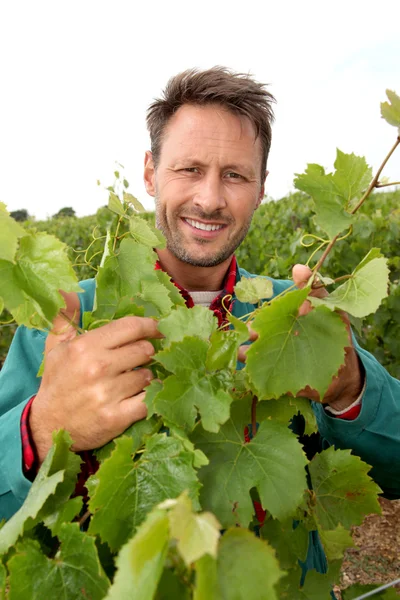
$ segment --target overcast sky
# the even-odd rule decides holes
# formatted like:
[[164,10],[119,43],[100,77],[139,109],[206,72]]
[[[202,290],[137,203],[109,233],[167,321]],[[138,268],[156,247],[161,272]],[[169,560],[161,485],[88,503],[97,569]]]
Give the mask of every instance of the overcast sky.
[[[153,205],[142,184],[143,152],[150,147],[145,125],[146,107],[160,92],[170,76],[190,67],[206,68],[218,64],[243,72],[251,72],[258,81],[268,83],[277,100],[267,192],[272,198],[279,198],[292,190],[293,173],[304,171],[307,162],[318,162],[331,170],[337,146],[343,151],[365,155],[369,163],[376,169],[394,141],[397,132],[380,118],[379,103],[384,100],[386,87],[400,93],[400,0],[273,1],[259,0],[203,0],[197,3],[186,0],[151,1],[33,0],[0,0],[0,199],[12,210],[25,208],[38,218],[45,218],[65,206],[72,206],[79,215],[91,214],[107,201],[105,191],[96,185],[98,178],[105,187],[112,183],[116,160],[122,163],[133,193],[150,209]],[[395,180],[400,180],[400,155],[398,151],[383,174]]]

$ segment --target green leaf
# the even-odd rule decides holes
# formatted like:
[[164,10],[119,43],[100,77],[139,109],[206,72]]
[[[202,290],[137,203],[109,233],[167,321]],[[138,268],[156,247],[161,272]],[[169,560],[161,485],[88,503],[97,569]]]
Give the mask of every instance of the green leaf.
[[271,280],[260,276],[261,277],[247,278],[243,277],[235,286],[234,290],[236,296],[240,302],[255,304],[264,299],[270,299],[273,295],[273,285]]
[[9,560],[8,565],[10,573],[10,600],[42,600],[47,597],[56,600],[77,600],[83,598],[90,598],[94,600],[102,600],[109,587],[109,582],[101,566],[98,556],[94,538],[79,531],[79,523],[61,525],[59,536],[61,545],[54,559],[49,559],[42,553],[39,545],[36,541],[28,539],[17,545],[16,554]]
[[141,213],[146,212],[145,208],[143,206],[138,199],[131,194],[124,191],[123,193],[123,197],[124,201],[125,202],[129,204],[133,207],[135,211]]
[[60,524],[59,513],[62,509],[58,504],[67,500],[74,487],[74,481],[79,470],[80,458],[68,450],[71,443],[70,437],[66,432],[60,431],[53,436],[53,444],[42,465],[29,491],[27,498],[22,506],[4,526],[0,531],[0,555],[8,551],[16,542],[23,532],[30,529],[40,520],[44,518],[48,519],[49,525],[54,526],[57,530]]
[[155,600],[192,600],[191,590],[183,580],[182,574],[180,577],[176,570],[172,570],[169,568],[165,568],[159,581],[155,597],[154,595]]
[[231,325],[231,329],[232,329],[238,334],[239,338],[239,344],[243,344],[249,340],[249,331],[246,323],[232,315],[233,314],[228,314],[228,320]]
[[170,435],[176,438],[181,441],[185,449],[193,454],[193,464],[195,468],[200,468],[200,467],[208,464],[209,462],[207,458],[201,450],[195,448],[193,443],[189,439],[185,431],[179,428],[165,420],[164,419],[164,424],[168,429]]
[[277,398],[289,392],[294,396],[308,385],[319,392],[321,399],[344,361],[344,347],[348,345],[348,335],[346,327],[339,315],[322,306],[315,309],[304,316],[298,316],[298,310],[308,296],[309,288],[290,292],[275,300],[269,305],[264,305],[252,323],[252,327],[259,335],[258,339],[251,345],[247,353],[246,368],[253,390],[259,398]]
[[220,525],[214,515],[206,512],[198,514],[193,513],[192,508],[192,503],[187,494],[183,494],[176,500],[169,500],[160,507],[169,508],[168,514],[170,525],[170,535],[177,540],[177,548],[182,558],[187,566],[196,561],[206,554],[210,555],[216,558],[218,543],[220,536]]
[[212,312],[208,308],[201,306],[195,306],[190,309],[183,307],[179,307],[168,316],[160,321],[158,328],[160,332],[164,335],[168,344],[181,341],[186,336],[196,336],[203,339],[208,340],[213,332],[217,330],[217,321]]
[[113,583],[109,590],[105,600],[121,600],[125,599],[136,600],[153,600],[163,569],[167,553],[169,537],[169,523],[167,514],[163,511],[157,509],[150,513],[137,532],[121,550],[116,560],[117,570]]
[[300,523],[294,528],[293,518],[285,521],[279,521],[272,519],[268,519],[264,524],[260,530],[261,537],[269,542],[270,545],[275,549],[279,563],[282,568],[287,569],[297,565],[299,560],[305,561],[306,559],[309,541],[309,534],[306,528]]
[[386,90],[386,94],[388,98],[389,102],[381,103],[381,115],[389,124],[394,126],[400,128],[400,98],[395,92],[390,90]]
[[165,248],[166,243],[164,237],[161,232],[143,219],[136,216],[131,216],[129,219],[130,232],[133,238],[139,243],[152,248]]
[[0,561],[0,600],[5,600],[6,584],[6,574],[7,576],[6,570],[3,564]]
[[[168,498],[174,498],[187,489],[192,500],[197,502],[199,485],[193,465],[193,454],[185,450],[182,443],[176,439],[169,438],[164,434],[156,434],[146,440],[145,450],[140,459],[132,461],[133,439],[126,436],[116,439],[115,448],[110,457],[103,462],[98,471],[90,480],[95,480],[94,492],[88,504],[93,515],[89,528],[90,533],[99,534],[102,540],[108,543],[111,549],[115,550],[128,540],[133,531],[143,522],[148,512],[158,503]],[[110,519],[110,514],[115,515],[115,519]]]
[[315,455],[309,466],[309,471],[316,500],[314,511],[317,521],[321,528],[329,531],[337,528],[340,523],[347,529],[354,525],[359,525],[366,514],[381,512],[377,497],[381,491],[379,487],[367,474],[371,467],[356,456],[350,454],[350,450],[336,450],[332,447]]
[[217,561],[209,555],[204,555],[201,559],[197,561],[195,566],[196,572],[196,578],[195,587],[193,595],[193,600],[223,600],[219,590],[217,574]]
[[280,520],[293,516],[302,501],[304,491],[307,487],[305,468],[307,461],[302,449],[295,436],[286,426],[270,421],[265,421],[261,423],[257,433],[249,444],[244,442],[244,429],[251,420],[251,403],[247,400],[240,400],[232,403],[230,420],[216,434],[206,432],[197,425],[191,437],[196,447],[201,449],[211,463],[199,470],[199,478],[203,486],[200,498],[202,507],[214,513],[224,527],[237,524],[248,527],[254,513],[250,490],[256,486],[263,507]]
[[332,177],[334,186],[339,196],[344,201],[346,209],[352,207],[351,202],[354,198],[358,199],[361,195],[368,187],[372,178],[372,169],[368,166],[364,157],[360,157],[353,154],[346,154],[337,149],[337,157],[334,165],[336,170]]
[[208,371],[224,369],[235,369],[237,362],[237,356],[240,345],[249,338],[249,333],[246,325],[239,321],[240,325],[243,325],[246,331],[246,335],[245,339],[242,330],[219,330],[213,333],[210,338],[210,346],[207,353],[206,363],[206,367]]
[[26,326],[43,328],[49,326],[54,318],[66,304],[59,290],[67,292],[81,291],[74,272],[66,253],[66,245],[59,241],[54,236],[43,233],[22,236],[15,258],[15,265],[7,261],[0,260],[0,287],[5,306],[12,314],[17,322]]
[[343,528],[343,526],[339,524],[337,528],[331,531],[322,529],[319,530],[320,537],[323,545],[326,557],[329,561],[343,558],[345,550],[351,547],[356,547],[351,536],[350,532]]
[[331,597],[330,593],[332,588],[330,580],[328,576],[317,572],[313,569],[308,571],[306,577],[304,586],[300,587],[302,572],[300,567],[296,567],[295,569],[291,569],[286,577],[283,578],[279,585],[279,600],[329,600]]
[[[135,454],[144,444],[146,438],[158,432],[161,426],[161,421],[151,416],[149,419],[143,419],[132,424],[123,434],[125,436],[131,437],[133,441],[132,454]],[[98,461],[101,462],[110,457],[115,446],[115,439],[112,440],[104,446],[96,450],[95,454]],[[151,384],[157,384],[157,380],[152,380]]]
[[[360,596],[376,589],[381,585],[369,585],[355,584],[345,589],[341,590],[342,598],[344,600],[355,600]],[[394,588],[389,588],[371,596],[372,600],[398,600],[399,597],[398,594]]]
[[155,273],[160,283],[161,283],[168,289],[171,300],[174,305],[185,306],[185,301],[181,294],[179,290],[174,284],[171,279],[169,275],[162,270],[158,269]]
[[[296,178],[293,183],[296,188],[309,194],[315,202],[316,212],[315,220],[318,226],[326,232],[331,239],[343,231],[349,228],[354,221],[354,216],[345,211],[346,205],[341,199],[338,194],[334,179],[332,174],[326,174],[322,166],[315,164],[309,164],[304,174],[296,174]],[[340,185],[344,178],[344,172],[338,177],[338,181]]]
[[342,310],[347,312],[357,318],[362,318],[377,311],[383,299],[388,296],[389,272],[387,261],[380,253],[378,249],[373,248],[356,268],[353,272],[349,279],[324,298],[312,298],[311,301],[314,306],[324,305],[328,307],[332,310]]
[[296,398],[284,396],[278,399],[260,402],[257,407],[257,420],[260,422],[266,419],[270,419],[288,425],[292,418],[299,413],[303,416],[305,423],[304,434],[309,435],[317,431],[317,426],[316,419],[309,400],[305,398]]
[[218,555],[217,565],[219,586],[224,600],[236,600],[248,598],[249,594],[258,600],[278,600],[275,586],[285,573],[281,571],[273,549],[263,541],[247,530],[236,528],[228,531],[221,539]]
[[191,431],[194,426],[198,411],[201,417],[203,427],[209,431],[218,431],[220,425],[229,418],[229,408],[233,398],[225,389],[232,383],[229,371],[213,374],[206,371],[206,359],[209,346],[209,342],[193,336],[194,337],[185,337],[181,342],[172,342],[170,346],[156,355],[155,360],[160,363],[173,374],[163,381],[163,388],[152,400],[153,409],[165,419],[186,430]]
[[1,233],[0,238],[0,259],[6,261],[13,262],[17,251],[18,243],[18,239],[27,234],[23,227],[10,216],[4,203],[0,202],[0,229]]
[[110,211],[121,216],[125,216],[125,211],[122,203],[118,196],[113,192],[111,191],[109,195],[109,198],[108,207]]

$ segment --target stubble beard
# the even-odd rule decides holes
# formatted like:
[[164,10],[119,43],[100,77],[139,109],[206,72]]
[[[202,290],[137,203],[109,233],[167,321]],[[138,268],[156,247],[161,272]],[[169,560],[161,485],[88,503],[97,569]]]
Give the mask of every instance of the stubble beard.
[[[168,222],[165,209],[156,196],[155,200],[156,210],[156,227],[162,232],[166,239],[167,243],[167,249],[178,259],[187,264],[199,267],[213,267],[222,263],[232,256],[237,248],[242,242],[246,236],[251,224],[252,214],[240,230],[220,249],[212,256],[206,256],[202,257],[196,256],[185,247],[185,241],[177,226],[174,231]],[[204,213],[195,215],[191,215],[191,218],[198,218],[205,221],[220,220],[219,215],[208,215]],[[181,218],[179,214],[174,214],[172,217],[172,224],[177,223]],[[198,243],[205,246],[209,243],[207,240],[199,238]],[[229,225],[233,223],[233,220],[225,222]]]

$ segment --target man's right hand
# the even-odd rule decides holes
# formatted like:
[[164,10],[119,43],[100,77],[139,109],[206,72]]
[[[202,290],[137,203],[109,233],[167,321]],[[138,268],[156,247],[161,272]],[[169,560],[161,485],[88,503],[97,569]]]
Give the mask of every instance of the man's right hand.
[[[151,370],[142,367],[151,360],[154,350],[147,338],[158,338],[162,336],[157,330],[157,323],[152,319],[131,316],[122,318],[79,336],[63,317],[57,317],[55,324],[56,333],[49,334],[45,352],[45,368],[40,388],[30,410],[29,425],[40,463],[42,463],[52,443],[52,431],[63,428],[72,436],[74,451],[93,449],[103,445],[121,433],[134,422],[146,417],[146,407],[143,401],[145,395],[144,388],[152,379]],[[76,323],[79,319],[79,302],[75,293],[66,295],[67,307],[64,313]]]

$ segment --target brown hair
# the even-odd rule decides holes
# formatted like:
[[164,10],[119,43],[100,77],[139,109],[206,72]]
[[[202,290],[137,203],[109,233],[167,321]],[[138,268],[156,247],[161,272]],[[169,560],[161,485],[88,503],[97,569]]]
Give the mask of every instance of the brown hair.
[[161,98],[154,101],[149,107],[147,113],[147,126],[150,134],[152,155],[156,166],[160,156],[163,135],[168,121],[179,108],[185,104],[203,105],[210,104],[219,104],[234,113],[248,118],[254,126],[256,131],[256,137],[260,137],[262,148],[262,165],[261,178],[264,179],[266,165],[271,143],[271,127],[274,117],[271,105],[276,99],[265,89],[265,85],[257,82],[248,75],[234,72],[224,67],[217,66],[200,72],[196,69],[187,70],[171,78],[168,82]]

